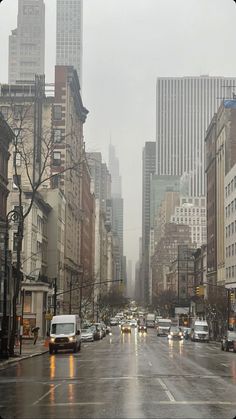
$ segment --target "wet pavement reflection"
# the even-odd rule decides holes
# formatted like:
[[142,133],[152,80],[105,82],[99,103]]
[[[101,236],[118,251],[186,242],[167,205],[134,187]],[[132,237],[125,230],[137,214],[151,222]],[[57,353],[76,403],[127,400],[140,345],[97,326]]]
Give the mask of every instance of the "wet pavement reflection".
[[120,328],[115,327],[112,334],[100,341],[84,344],[81,353],[61,352],[55,355],[45,355],[23,361],[2,371],[0,377],[0,414],[3,419],[11,418],[92,418],[233,418],[236,414],[236,354],[222,352],[218,343],[203,344],[186,341],[175,341],[162,337],[157,337],[155,331],[149,328],[147,333],[139,333],[134,327],[131,333],[122,334]]

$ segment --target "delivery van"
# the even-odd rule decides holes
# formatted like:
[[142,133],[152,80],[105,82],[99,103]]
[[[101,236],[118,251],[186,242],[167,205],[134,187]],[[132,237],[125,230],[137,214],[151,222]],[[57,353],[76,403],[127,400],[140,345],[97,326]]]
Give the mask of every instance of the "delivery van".
[[50,354],[57,353],[58,350],[72,349],[74,353],[75,352],[80,351],[81,347],[81,324],[80,319],[78,315],[57,315],[52,318],[50,330],[49,351]]
[[209,342],[209,328],[208,324],[206,320],[195,320],[193,327],[191,331],[191,340],[194,341],[198,341]]

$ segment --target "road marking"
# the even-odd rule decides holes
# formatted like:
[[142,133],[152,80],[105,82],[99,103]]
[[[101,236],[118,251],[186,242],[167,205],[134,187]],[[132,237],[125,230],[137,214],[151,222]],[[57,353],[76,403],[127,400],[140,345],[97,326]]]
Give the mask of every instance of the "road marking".
[[35,406],[36,405],[46,397],[54,391],[57,387],[61,386],[61,383],[60,383],[56,385],[55,385],[46,393],[33,403],[32,406]]
[[230,365],[223,363],[220,364],[224,366],[224,367],[228,367]]
[[102,402],[66,402],[64,403],[57,403],[43,404],[40,406],[76,406],[97,405],[103,405],[108,403]]
[[152,364],[152,363],[149,361],[148,363],[151,368]]
[[161,386],[165,392],[166,396],[168,397],[170,402],[175,402],[175,399],[171,392],[169,391],[166,385],[160,377],[158,380],[158,381]]

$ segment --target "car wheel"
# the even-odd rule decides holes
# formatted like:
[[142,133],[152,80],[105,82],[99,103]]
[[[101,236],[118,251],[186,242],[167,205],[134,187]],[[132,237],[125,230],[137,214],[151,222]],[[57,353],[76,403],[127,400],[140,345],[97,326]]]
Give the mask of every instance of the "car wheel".
[[221,350],[224,351],[224,346],[225,345],[221,344]]
[[80,341],[78,348],[79,353],[81,350],[81,343]]
[[51,356],[53,353],[54,352],[52,347],[50,345],[49,348],[49,352]]
[[77,351],[77,344],[75,344],[73,350],[74,353],[78,352]]

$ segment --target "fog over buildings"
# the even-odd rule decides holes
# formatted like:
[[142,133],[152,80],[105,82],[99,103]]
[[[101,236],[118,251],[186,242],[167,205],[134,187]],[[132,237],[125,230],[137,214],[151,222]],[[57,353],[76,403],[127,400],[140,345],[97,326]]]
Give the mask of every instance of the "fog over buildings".
[[[155,94],[157,77],[175,77],[208,75],[231,77],[235,76],[236,61],[233,53],[235,46],[235,6],[233,1],[211,0],[171,0],[167,1],[157,0],[97,0],[86,0],[83,5],[83,101],[90,111],[85,128],[85,138],[90,151],[101,151],[108,164],[108,148],[110,140],[110,131],[119,158],[123,184],[122,194],[125,202],[124,221],[124,248],[128,258],[135,262],[138,257],[138,239],[141,233],[142,203],[142,185],[141,154],[145,142],[155,139],[156,131],[156,98]],[[5,0],[1,3],[0,18],[1,52],[0,81],[8,82],[8,39],[11,31],[17,28],[17,16],[18,2],[14,0]],[[54,82],[54,66],[56,62],[56,0],[45,0],[45,69],[47,82]],[[220,29],[224,27],[224,37]]]

